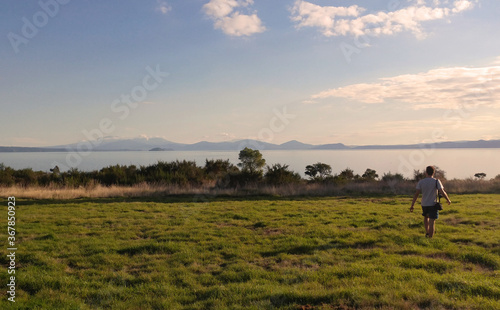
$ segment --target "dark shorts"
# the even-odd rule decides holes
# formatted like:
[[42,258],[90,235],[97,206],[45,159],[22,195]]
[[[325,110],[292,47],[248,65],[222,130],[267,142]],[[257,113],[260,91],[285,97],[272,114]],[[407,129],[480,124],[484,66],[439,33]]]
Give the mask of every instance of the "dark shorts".
[[437,207],[433,206],[427,206],[429,207],[422,206],[422,214],[425,218],[426,217],[433,219],[438,219],[439,215],[439,211],[438,211]]

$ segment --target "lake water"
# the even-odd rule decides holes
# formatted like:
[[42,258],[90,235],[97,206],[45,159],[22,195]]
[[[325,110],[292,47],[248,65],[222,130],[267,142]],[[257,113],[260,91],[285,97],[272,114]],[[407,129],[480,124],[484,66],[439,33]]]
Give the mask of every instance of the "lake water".
[[[332,166],[333,173],[338,173],[346,168],[350,168],[356,173],[362,175],[367,168],[376,170],[380,177],[386,172],[400,173],[407,177],[413,176],[413,169],[423,170],[427,165],[436,165],[446,172],[448,179],[473,177],[475,173],[482,172],[486,173],[488,179],[500,174],[500,149],[417,149],[413,150],[309,150],[287,151],[261,151],[268,165],[277,163],[289,165],[290,169],[299,173],[304,176],[305,166],[319,162],[325,163]],[[239,163],[237,151],[186,151],[146,152],[92,152],[84,156],[74,153],[57,152],[43,153],[0,153],[0,162],[15,169],[31,168],[35,170],[48,171],[57,164],[63,172],[73,167],[83,171],[98,170],[109,165],[149,165],[161,161],[189,160],[194,161],[200,166],[204,166],[206,159],[228,159],[235,164]]]

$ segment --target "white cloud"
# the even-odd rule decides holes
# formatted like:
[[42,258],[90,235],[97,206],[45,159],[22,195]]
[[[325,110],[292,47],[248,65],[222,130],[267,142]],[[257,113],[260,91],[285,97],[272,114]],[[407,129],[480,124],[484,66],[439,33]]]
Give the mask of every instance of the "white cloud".
[[157,1],[157,6],[156,10],[160,12],[165,15],[166,14],[172,10],[172,8],[167,2],[163,1]]
[[246,15],[236,12],[230,16],[224,17],[215,21],[214,27],[217,29],[221,29],[225,34],[233,36],[249,36],[253,34],[262,32],[266,29],[262,25],[260,20],[256,14]]
[[405,31],[410,31],[418,38],[424,38],[425,34],[422,29],[422,23],[428,21],[443,19],[453,15],[473,8],[476,0],[464,0],[446,1],[447,4],[442,6],[439,1],[435,0],[430,4],[423,0],[416,1],[413,5],[393,11],[387,12],[381,11],[374,13],[361,15],[367,10],[356,5],[345,7],[321,6],[302,0],[297,0],[291,10],[292,15],[291,20],[297,23],[297,28],[308,27],[318,28],[324,36],[341,36],[352,35],[357,37],[365,35],[377,36],[384,35],[393,35]]
[[466,10],[471,9],[472,9],[474,4],[473,3],[472,1],[464,0],[459,0],[454,2],[454,7],[452,10],[453,13],[459,13]]
[[216,19],[225,17],[232,13],[234,9],[238,7],[239,3],[235,0],[211,0],[211,1],[203,6],[204,9],[206,14],[212,18]]
[[343,19],[336,21],[336,17],[358,17],[364,9],[355,5],[348,7],[340,7],[326,6],[324,7],[300,0],[296,1],[292,10],[292,20],[298,23],[297,27],[316,27],[320,28],[325,36],[331,36],[346,33],[343,33],[346,28],[347,24],[345,19]]
[[403,75],[379,79],[379,82],[354,84],[321,92],[312,96],[312,101],[331,97],[344,98],[370,104],[383,103],[389,101],[404,103],[417,110],[430,108],[453,109],[466,106],[472,109],[481,106],[500,107],[500,65],[491,65],[493,66],[472,68],[468,67],[462,67],[440,68],[421,73]]
[[212,0],[203,6],[205,14],[214,20],[214,29],[221,29],[226,34],[232,36],[250,36],[254,34],[263,32],[267,29],[262,24],[262,22],[258,16],[254,13],[249,15],[245,14],[242,14],[241,9],[253,5],[253,0]]

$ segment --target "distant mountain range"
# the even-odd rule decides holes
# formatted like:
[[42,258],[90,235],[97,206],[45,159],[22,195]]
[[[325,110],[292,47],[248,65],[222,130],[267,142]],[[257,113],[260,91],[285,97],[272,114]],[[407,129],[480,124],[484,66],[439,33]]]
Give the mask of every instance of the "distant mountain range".
[[47,147],[12,147],[0,146],[0,152],[71,152],[81,150],[85,152],[89,150],[88,146],[92,146],[90,150],[95,151],[239,151],[246,147],[261,150],[383,150],[406,149],[434,148],[436,149],[459,148],[500,148],[500,140],[456,141],[458,142],[442,142],[431,144],[386,145],[347,146],[341,143],[317,145],[307,144],[294,140],[281,144],[275,144],[248,139],[229,142],[210,142],[204,141],[192,144],[185,144],[172,142],[161,138],[144,138],[122,139],[107,137],[99,141],[94,141]]

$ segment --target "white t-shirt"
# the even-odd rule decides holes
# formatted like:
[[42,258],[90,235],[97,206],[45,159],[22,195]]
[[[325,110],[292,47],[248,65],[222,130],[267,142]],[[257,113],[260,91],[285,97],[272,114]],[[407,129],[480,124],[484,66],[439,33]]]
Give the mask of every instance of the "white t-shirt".
[[[445,189],[444,188],[440,181],[434,178],[427,177],[427,178],[420,180],[417,185],[416,189],[421,191],[422,195],[421,205],[424,206],[434,206],[434,205],[436,201],[437,193],[437,189],[441,189]],[[437,183],[437,188],[436,187],[436,181]]]

